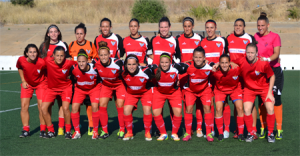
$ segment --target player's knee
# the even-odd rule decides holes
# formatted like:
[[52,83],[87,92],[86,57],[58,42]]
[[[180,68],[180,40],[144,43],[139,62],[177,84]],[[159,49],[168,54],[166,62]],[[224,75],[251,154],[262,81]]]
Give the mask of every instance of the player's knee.
[[216,114],[222,114],[223,110],[223,107],[216,107],[215,111],[216,109]]
[[186,109],[186,113],[191,114],[193,111],[193,107],[187,107]]
[[211,111],[211,109],[210,105],[206,105],[204,106],[203,107],[204,113],[210,113]]

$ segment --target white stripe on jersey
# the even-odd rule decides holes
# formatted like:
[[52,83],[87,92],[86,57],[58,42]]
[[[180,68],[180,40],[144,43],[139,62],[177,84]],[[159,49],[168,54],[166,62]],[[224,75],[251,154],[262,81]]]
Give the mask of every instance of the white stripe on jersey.
[[205,79],[191,79],[191,82],[194,83],[200,83],[206,80],[207,80],[207,78]]
[[176,49],[176,45],[177,47],[176,42],[176,41],[174,37],[172,36],[166,39],[166,40],[174,44],[174,49]]
[[120,70],[120,67],[114,62],[115,60],[115,58],[111,58],[111,64],[105,68],[111,68],[115,69]]
[[128,87],[132,90],[139,90],[143,87],[141,86],[130,86]]
[[[138,73],[139,74],[134,75],[137,76],[142,77],[148,80],[149,78],[147,74],[142,71],[141,67],[139,67],[140,69]],[[147,70],[147,69],[146,68],[146,70]]]
[[244,38],[249,40],[251,44],[253,42],[251,36],[249,34],[245,33],[242,37],[241,35],[240,38]]
[[148,44],[144,36],[141,37],[137,39],[134,40],[139,41],[145,43],[146,47],[148,47]]
[[170,83],[166,82],[168,83],[158,82],[158,84],[162,87],[169,87],[173,85],[175,83],[173,82],[168,82]]

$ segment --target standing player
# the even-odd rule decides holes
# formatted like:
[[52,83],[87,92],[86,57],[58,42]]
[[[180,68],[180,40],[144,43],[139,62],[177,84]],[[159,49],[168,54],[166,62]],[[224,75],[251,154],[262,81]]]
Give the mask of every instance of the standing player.
[[96,58],[94,62],[99,74],[103,81],[103,83],[100,94],[100,108],[99,112],[100,122],[103,130],[99,137],[101,139],[105,139],[109,137],[108,128],[108,119],[107,106],[109,102],[113,95],[117,96],[116,97],[115,103],[117,108],[119,124],[120,128],[118,133],[117,134],[119,139],[123,139],[125,131],[125,127],[123,118],[124,114],[124,103],[126,92],[125,86],[122,82],[121,75],[123,63],[122,60],[110,57],[110,50],[107,43],[103,41],[100,41],[98,47],[99,45],[99,55],[100,59]]
[[237,111],[237,117],[238,137],[239,141],[244,141],[244,134],[243,136],[244,128],[244,120],[243,103],[242,99],[243,95],[243,91],[239,79],[240,72],[241,72],[239,67],[233,68],[230,65],[230,57],[226,54],[222,54],[220,57],[219,62],[220,66],[218,70],[212,74],[216,82],[215,85],[214,91],[216,104],[216,108],[215,121],[219,134],[218,140],[221,141],[225,140],[224,139],[223,130],[223,106],[226,99],[229,95],[232,100],[234,104]]
[[99,42],[104,41],[106,42],[108,47],[109,47],[110,51],[110,57],[118,59],[119,57],[120,59],[120,53],[124,53],[123,50],[123,42],[121,37],[117,34],[112,33],[111,30],[112,26],[111,24],[111,20],[107,18],[103,18],[100,23],[100,30],[101,34],[95,38],[94,43],[98,52],[99,52]]
[[[193,60],[193,53],[194,49],[198,47],[200,43],[203,38],[202,36],[193,32],[194,24],[194,19],[190,17],[187,17],[183,19],[183,24],[184,34],[182,34],[177,37],[178,43],[177,50],[180,50],[180,54],[181,58],[180,57],[181,62],[185,63]],[[203,136],[202,129],[202,120],[203,122],[202,115],[203,109],[201,108],[201,104],[199,100],[197,100],[196,103],[196,109],[197,129],[197,137],[201,137]],[[183,88],[183,85],[187,82],[188,78],[187,74],[182,74],[184,75],[179,75],[180,83],[180,87]],[[183,96],[184,106],[184,119],[188,121],[186,113],[191,114],[193,113],[191,112],[187,112],[186,109],[186,105],[184,100],[184,96]],[[184,91],[182,88],[182,94],[184,95]]]
[[91,97],[90,98],[91,103],[92,107],[93,127],[93,132],[92,139],[98,139],[98,134],[99,116],[98,109],[100,92],[101,88],[101,83],[99,83],[100,77],[99,79],[98,72],[96,69],[93,64],[89,64],[88,62],[88,58],[89,58],[84,49],[80,49],[77,58],[78,65],[75,65],[71,67],[70,72],[72,76],[76,80],[72,106],[72,110],[71,117],[72,121],[75,131],[72,137],[72,139],[77,139],[81,137],[80,128],[80,114],[79,112],[80,106],[86,97],[87,96]]
[[65,55],[66,55],[64,47],[60,46],[58,46],[54,49],[53,53],[53,57],[47,57],[45,61],[46,63],[48,77],[48,87],[44,96],[43,99],[42,107],[43,117],[46,123],[48,129],[48,133],[45,138],[51,138],[55,137],[55,134],[53,125],[51,120],[51,116],[48,111],[49,107],[52,107],[52,104],[57,96],[61,97],[62,103],[62,107],[65,121],[66,125],[65,124],[66,130],[65,137],[66,139],[70,139],[72,138],[71,129],[71,125],[69,105],[71,100],[72,94],[72,84],[70,79],[69,78],[70,72],[70,68],[77,62],[68,60],[65,59]]
[[130,36],[124,38],[123,41],[123,47],[124,51],[121,51],[121,52],[120,56],[123,57],[125,51],[127,57],[129,54],[133,54],[137,56],[139,61],[139,63],[141,66],[145,66],[148,64],[147,61],[147,51],[149,43],[149,39],[147,37],[140,35],[138,31],[140,27],[139,22],[137,19],[134,18],[130,20],[129,24],[130,34],[131,32]]
[[[259,32],[255,34],[255,38],[258,42],[257,46],[258,50],[258,56],[262,56],[261,60],[268,61],[275,75],[275,83],[273,89],[274,96],[275,100],[275,104],[274,108],[277,128],[277,132],[276,139],[281,141],[283,132],[282,127],[282,107],[281,96],[283,87],[284,77],[282,70],[280,66],[279,59],[281,43],[281,40],[279,35],[275,33],[268,30],[269,25],[269,21],[265,13],[265,15],[261,14],[257,21],[257,28]],[[264,138],[265,136],[265,129],[264,129],[266,126],[264,121],[266,121],[266,111],[263,106],[260,106],[261,125],[262,125],[261,129],[260,138]],[[260,102],[261,104],[261,100],[260,98]]]
[[24,56],[21,56],[18,60],[16,66],[18,69],[19,74],[22,82],[21,85],[21,110],[20,114],[23,126],[23,130],[21,135],[18,137],[22,138],[25,137],[30,136],[29,115],[28,109],[34,90],[36,91],[37,100],[39,113],[40,125],[40,137],[44,137],[46,129],[46,125],[44,119],[42,115],[41,107],[42,103],[42,98],[46,89],[47,85],[45,81],[45,70],[46,66],[44,60],[39,57],[39,51],[36,45],[34,44],[28,44],[25,49],[24,54]]
[[[69,51],[72,58],[72,60],[77,61],[77,56],[80,50],[80,49],[84,49],[87,53],[88,57],[88,62],[90,62],[93,60],[91,59],[97,58],[99,57],[95,46],[92,42],[85,39],[86,33],[87,31],[85,25],[82,23],[81,23],[75,27],[75,31],[76,41],[72,41],[69,45]],[[88,135],[92,135],[93,133],[93,128],[92,113],[92,109],[90,99],[88,95],[84,101],[85,106],[86,104],[86,111],[89,123],[88,130]]]
[[154,87],[150,81],[148,81],[152,79],[152,69],[145,67],[140,67],[139,64],[138,57],[133,54],[129,54],[126,58],[124,64],[124,71],[122,75],[127,89],[126,97],[124,107],[124,119],[127,132],[123,140],[128,140],[133,139],[132,125],[133,121],[132,113],[137,107],[140,98],[143,108],[144,116],[143,116],[145,132],[145,141],[151,141],[152,139],[150,132],[152,125],[152,115],[151,110],[153,89],[150,87]]

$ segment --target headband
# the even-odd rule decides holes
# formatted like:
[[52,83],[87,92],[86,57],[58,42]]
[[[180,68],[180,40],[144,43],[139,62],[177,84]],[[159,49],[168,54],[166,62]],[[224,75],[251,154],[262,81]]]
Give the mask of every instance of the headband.
[[216,22],[213,20],[209,20],[204,24],[211,23],[212,23],[216,26],[217,26]]
[[85,56],[87,58],[89,57],[87,55],[83,53],[79,53],[77,57],[81,56]]
[[136,58],[131,56],[132,57],[128,57],[127,60],[130,59],[136,59],[134,60],[138,61]]
[[190,21],[194,26],[194,20],[191,18],[188,17],[184,19],[183,22],[184,23],[186,21]]
[[171,60],[170,56],[166,55],[161,55],[160,58],[165,57],[169,58]]
[[102,49],[107,49],[109,51],[111,50],[107,47],[100,47],[99,50]]
[[52,28],[57,28],[55,29],[59,30],[57,26],[55,25],[53,25],[49,27],[48,30],[48,31]]

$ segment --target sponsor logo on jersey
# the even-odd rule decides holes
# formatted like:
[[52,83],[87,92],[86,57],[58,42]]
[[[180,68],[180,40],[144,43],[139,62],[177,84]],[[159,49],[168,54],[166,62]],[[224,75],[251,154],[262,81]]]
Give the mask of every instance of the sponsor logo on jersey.
[[127,45],[131,45],[129,42]]
[[94,79],[94,75],[91,75],[90,78],[92,81]]
[[116,73],[116,69],[113,69],[111,70],[114,75]]
[[221,45],[221,43],[216,43],[217,47],[220,47]]
[[185,41],[184,43],[183,41],[182,45],[186,45]]
[[112,78],[104,77],[100,77],[104,80],[109,80],[113,81],[117,79],[116,78]]
[[193,74],[192,72],[191,76],[195,76],[194,72]]
[[141,47],[145,46],[143,45],[145,44],[140,42],[139,44]]
[[40,75],[40,69],[37,69],[37,71]]
[[231,41],[230,42],[230,43],[234,43],[234,40],[233,40]]
[[206,80],[207,79],[191,79],[191,83],[200,83]]
[[81,82],[77,82],[77,84],[81,86],[88,85],[94,85],[94,81],[91,82],[85,81]]
[[139,80],[143,83],[145,79],[146,78],[139,78]]
[[175,82],[166,83],[158,82],[158,84],[162,87],[168,87],[173,85],[174,83]]
[[175,76],[175,74],[172,74],[170,76],[173,80]]
[[172,47],[173,47],[174,44],[170,43],[169,42],[169,46]]
[[156,42],[155,44],[160,44],[160,42]]
[[115,41],[111,41],[111,44],[114,46],[116,42]]
[[259,71],[255,71],[255,73],[257,76],[261,73]]
[[139,90],[143,87],[141,86],[130,86],[128,87],[132,90]]
[[232,78],[235,80],[237,80],[238,76],[233,76]]
[[64,69],[61,71],[65,74],[68,70],[67,69]]
[[246,44],[248,43],[248,40],[243,40],[243,43]]
[[210,74],[210,71],[206,71],[205,74],[208,75]]
[[194,42],[198,47],[198,45],[200,41],[194,41]]
[[86,48],[86,51],[89,55],[91,50],[87,50]]

